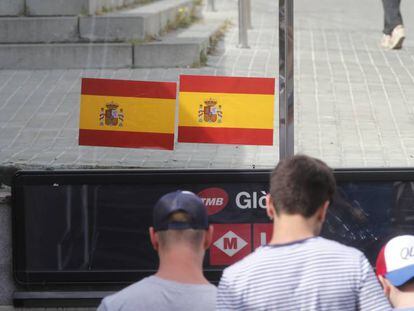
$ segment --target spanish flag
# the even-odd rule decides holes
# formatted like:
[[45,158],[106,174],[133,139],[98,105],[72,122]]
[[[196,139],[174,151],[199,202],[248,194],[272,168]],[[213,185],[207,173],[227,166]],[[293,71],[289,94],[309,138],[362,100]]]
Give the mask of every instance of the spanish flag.
[[233,144],[256,145],[273,145],[274,119],[275,78],[254,78],[182,75],[180,79],[179,109],[178,142],[199,143]]
[[172,150],[174,146],[174,136],[176,89],[176,83],[162,82],[149,82],[83,78],[82,83],[80,113],[79,145],[124,147],[135,148],[151,148]]

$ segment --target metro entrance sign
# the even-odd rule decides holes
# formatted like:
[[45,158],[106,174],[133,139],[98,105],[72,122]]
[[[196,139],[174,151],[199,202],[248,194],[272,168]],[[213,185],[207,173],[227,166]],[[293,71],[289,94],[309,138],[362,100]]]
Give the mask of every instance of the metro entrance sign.
[[[224,268],[251,253],[258,247],[268,243],[272,234],[272,225],[265,211],[265,201],[270,171],[253,170],[243,171],[232,170],[144,171],[127,170],[123,171],[95,170],[91,171],[22,171],[15,177],[13,186],[14,242],[14,275],[19,284],[61,284],[65,282],[81,284],[126,284],[153,273],[158,267],[157,255],[149,243],[148,227],[152,225],[152,210],[155,203],[163,194],[180,189],[190,190],[200,195],[208,208],[210,222],[215,228],[214,238],[203,263],[204,271],[209,280],[218,281]],[[329,209],[326,221],[322,232],[323,236],[360,249],[373,262],[381,244],[395,231],[414,227],[414,214],[412,208],[414,200],[414,170],[365,170],[336,170],[335,174],[338,184],[338,190]],[[50,217],[38,217],[46,214]]]

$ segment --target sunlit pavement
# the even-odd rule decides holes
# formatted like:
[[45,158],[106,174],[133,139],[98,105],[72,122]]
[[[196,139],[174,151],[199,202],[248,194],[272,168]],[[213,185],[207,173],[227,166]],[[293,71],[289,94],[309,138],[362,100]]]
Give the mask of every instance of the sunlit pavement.
[[[382,23],[382,8],[379,0],[314,0],[295,0],[295,150],[322,158],[335,167],[386,166],[414,166],[414,15],[414,1],[402,2],[408,37],[402,51],[384,51],[379,46]],[[234,24],[209,58],[207,67],[183,69],[60,70],[40,71],[0,71],[0,165],[17,165],[23,167],[46,167],[65,168],[98,167],[195,168],[271,168],[278,160],[278,114],[275,115],[275,145],[271,147],[194,144],[176,144],[175,151],[138,150],[115,148],[87,147],[77,145],[79,116],[80,77],[94,77],[141,80],[178,81],[179,74],[194,74],[278,77],[278,9],[274,0],[252,0],[253,14],[253,29],[249,31],[249,49],[238,49],[237,14],[237,2],[233,0],[216,0],[219,13],[233,20]]]

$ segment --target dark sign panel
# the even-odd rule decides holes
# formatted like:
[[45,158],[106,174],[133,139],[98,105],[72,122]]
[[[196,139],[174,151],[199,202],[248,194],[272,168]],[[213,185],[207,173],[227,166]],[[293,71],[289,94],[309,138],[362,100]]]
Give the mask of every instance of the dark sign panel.
[[[269,171],[186,171],[182,172],[160,171],[84,171],[80,172],[19,172],[13,188],[15,271],[16,279],[23,284],[92,283],[112,282],[127,283],[152,273],[157,269],[158,262],[157,255],[150,245],[148,231],[152,218],[152,207],[159,197],[168,192],[180,189],[193,191],[201,197],[208,209],[210,220],[215,226],[213,242],[205,257],[204,266],[207,277],[213,281],[218,280],[224,267],[241,259],[269,241],[272,233],[272,226],[265,211]],[[390,235],[400,232],[414,232],[414,173],[410,171],[355,171],[337,171],[338,191],[329,209],[327,220],[323,229],[323,236],[356,247],[365,252],[372,263],[380,247]]]

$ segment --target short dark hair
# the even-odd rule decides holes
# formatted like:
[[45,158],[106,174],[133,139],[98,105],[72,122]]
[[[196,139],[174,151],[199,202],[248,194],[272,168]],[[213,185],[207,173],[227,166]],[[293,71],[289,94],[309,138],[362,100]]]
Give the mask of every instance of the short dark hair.
[[272,172],[270,180],[270,195],[277,213],[282,212],[288,214],[299,214],[306,218],[311,217],[324,202],[332,199],[336,186],[335,178],[331,169],[321,160],[304,155],[297,155],[289,158],[281,160]]
[[[177,243],[183,243],[187,244],[194,249],[198,249],[201,244],[203,240],[203,235],[205,230],[197,229],[170,229],[158,232],[160,244],[162,247],[167,248],[173,247]],[[168,223],[176,222],[191,223],[191,216],[187,213],[183,211],[177,211],[168,216]]]

